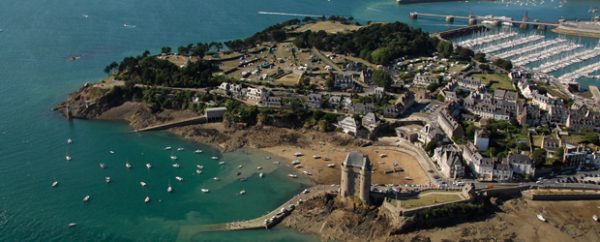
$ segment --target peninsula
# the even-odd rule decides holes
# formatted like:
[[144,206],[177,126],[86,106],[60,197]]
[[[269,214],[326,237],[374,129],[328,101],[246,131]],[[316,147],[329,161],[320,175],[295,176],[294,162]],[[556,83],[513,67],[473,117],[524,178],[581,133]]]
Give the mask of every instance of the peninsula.
[[323,240],[361,241],[374,240],[457,240],[466,239],[541,240],[550,239],[592,241],[599,239],[592,216],[600,204],[597,200],[600,178],[592,173],[600,162],[600,114],[595,94],[576,90],[563,83],[555,82],[502,58],[472,51],[469,40],[454,45],[441,34],[431,35],[402,23],[354,23],[353,18],[334,17],[293,20],[274,25],[245,39],[179,46],[175,51],[164,46],[158,54],[147,52],[109,64],[105,69],[108,77],[96,83],[87,84],[54,109],[68,118],[126,120],[138,132],[166,129],[182,137],[229,151],[245,147],[261,149],[288,160],[290,166],[320,185],[307,190],[264,218],[222,225],[183,227],[178,238],[183,239],[201,231],[267,228],[280,225],[320,235]]

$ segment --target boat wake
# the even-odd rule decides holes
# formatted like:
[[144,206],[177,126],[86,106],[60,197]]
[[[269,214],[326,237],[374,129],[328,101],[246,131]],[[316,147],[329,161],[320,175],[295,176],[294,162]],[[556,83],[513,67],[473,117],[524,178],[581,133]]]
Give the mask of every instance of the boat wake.
[[293,13],[277,12],[259,11],[258,14],[265,15],[275,15],[284,16],[303,17],[315,17],[313,18],[323,17],[320,15],[309,14]]

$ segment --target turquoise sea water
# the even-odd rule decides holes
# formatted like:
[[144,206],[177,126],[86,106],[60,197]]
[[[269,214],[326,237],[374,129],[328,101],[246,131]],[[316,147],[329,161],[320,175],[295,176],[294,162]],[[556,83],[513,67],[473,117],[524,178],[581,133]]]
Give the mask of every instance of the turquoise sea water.
[[[180,225],[216,223],[256,217],[276,207],[307,185],[286,177],[287,171],[284,166],[276,166],[263,158],[264,154],[248,151],[220,155],[216,150],[184,141],[165,132],[133,133],[125,123],[77,120],[69,122],[49,109],[86,82],[91,82],[103,78],[102,68],[108,63],[128,55],[138,54],[147,49],[155,52],[163,46],[175,46],[200,41],[220,41],[247,36],[269,25],[292,18],[288,16],[257,14],[262,11],[304,14],[353,16],[360,21],[407,21],[428,31],[437,31],[450,27],[437,20],[421,19],[415,22],[407,20],[410,11],[438,12],[457,14],[491,14],[518,17],[527,9],[530,16],[549,21],[562,16],[569,18],[587,16],[587,11],[596,1],[570,1],[561,8],[551,5],[539,7],[525,7],[486,2],[424,4],[399,6],[392,0],[268,0],[252,1],[230,0],[34,0],[28,1],[4,0],[0,3],[0,53],[0,241],[177,241]],[[281,228],[268,231],[197,234],[194,238],[199,241],[311,241],[317,238]],[[181,169],[171,168],[170,152],[162,150],[163,146],[184,147],[185,151],[177,152]],[[236,174],[238,164],[244,164],[243,175],[249,177],[247,182],[238,182]],[[225,166],[219,166],[208,157],[215,155],[224,156]],[[258,179],[255,166],[264,166],[266,178]],[[195,164],[205,165],[205,171],[200,175],[194,175]],[[83,204],[81,200],[85,194],[91,195],[90,204]],[[176,192],[168,195],[166,188],[170,181]],[[123,165],[127,159],[135,166],[127,171]],[[52,189],[50,185],[54,178],[60,181],[59,187]],[[198,147],[206,151],[201,156],[191,153]],[[74,55],[81,55],[82,59],[72,62],[67,59]],[[104,184],[104,176],[112,176],[112,184]],[[67,152],[74,157],[69,163],[63,158]],[[184,183],[175,182],[174,176],[184,176]],[[142,166],[149,161],[154,165],[149,171]],[[105,162],[109,168],[100,170],[98,162]],[[236,194],[243,188],[249,193],[242,197]],[[80,225],[72,229],[66,228],[71,221]],[[150,204],[142,203],[145,196],[153,198]],[[65,145],[69,136],[75,141],[72,145]],[[143,180],[149,185],[142,189],[138,183]],[[209,194],[200,193],[201,188],[211,189]],[[220,176],[221,182],[212,181],[213,176]],[[124,28],[124,24],[135,25],[135,28]]]

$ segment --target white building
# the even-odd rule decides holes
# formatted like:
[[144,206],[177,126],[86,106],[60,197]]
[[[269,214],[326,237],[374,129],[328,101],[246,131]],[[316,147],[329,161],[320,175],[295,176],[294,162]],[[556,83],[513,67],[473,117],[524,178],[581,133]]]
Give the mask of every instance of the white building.
[[339,121],[338,125],[342,130],[343,132],[347,134],[356,135],[358,131],[359,125],[357,121],[352,117],[348,116],[349,117],[346,117],[340,121]]
[[474,135],[474,143],[478,150],[480,151],[484,151],[488,149],[489,147],[489,143],[490,141],[489,136],[482,128],[481,130],[477,130]]

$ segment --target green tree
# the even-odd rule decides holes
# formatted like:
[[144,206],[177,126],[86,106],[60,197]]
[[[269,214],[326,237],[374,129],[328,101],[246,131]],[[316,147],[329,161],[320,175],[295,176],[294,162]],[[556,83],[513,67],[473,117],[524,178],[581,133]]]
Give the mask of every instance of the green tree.
[[501,58],[498,58],[493,61],[493,64],[499,67],[508,71],[510,71],[512,69],[513,65],[511,61],[509,60],[505,60]]
[[437,51],[439,54],[441,56],[445,58],[449,58],[452,54],[454,50],[452,43],[448,41],[443,41],[445,40],[441,41],[440,41],[437,46]]
[[161,53],[166,54],[170,54],[171,52],[171,47],[162,47],[161,49]]
[[545,164],[546,160],[546,150],[537,148],[538,149],[535,149],[532,155],[532,160],[537,168]]
[[477,52],[474,56],[473,59],[474,59],[479,62],[487,62],[486,58],[486,54],[481,52]]
[[389,73],[383,70],[375,70],[372,75],[372,80],[376,85],[380,87],[389,88],[391,85],[393,81]]

